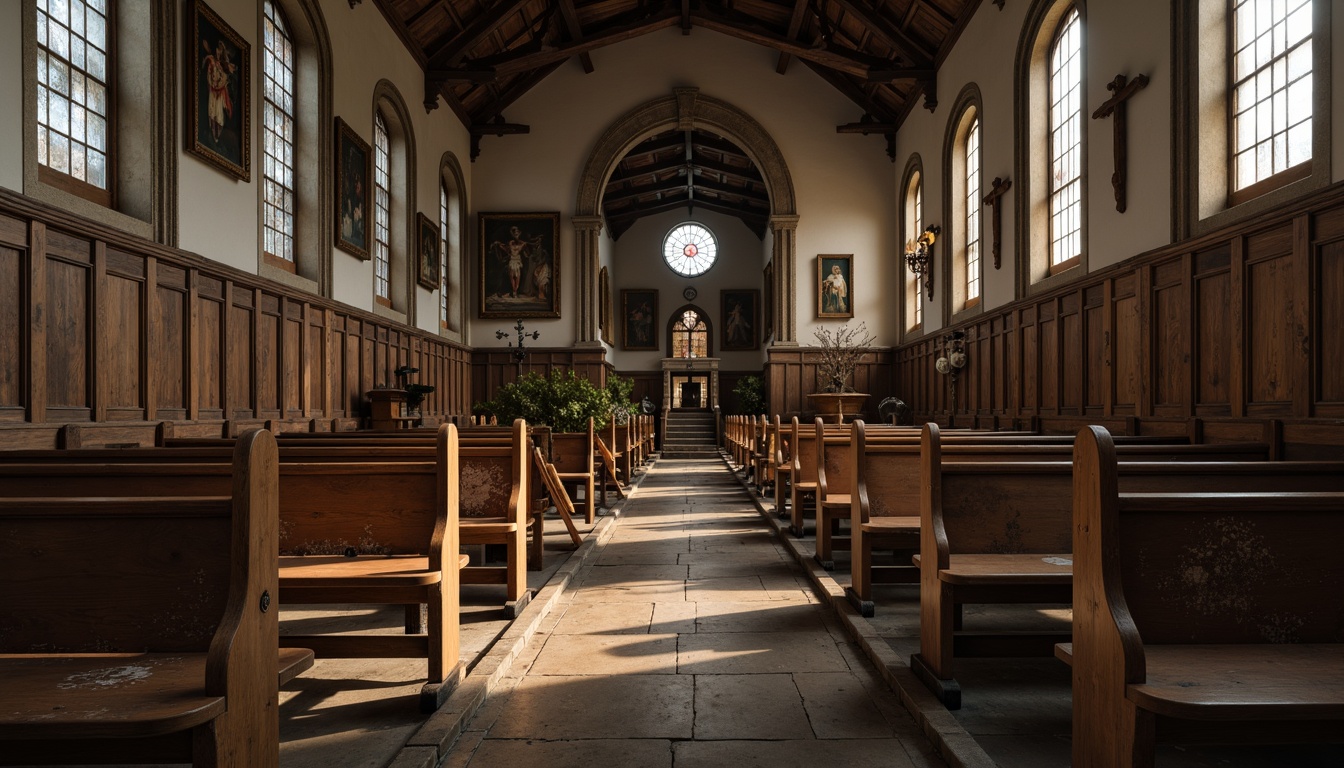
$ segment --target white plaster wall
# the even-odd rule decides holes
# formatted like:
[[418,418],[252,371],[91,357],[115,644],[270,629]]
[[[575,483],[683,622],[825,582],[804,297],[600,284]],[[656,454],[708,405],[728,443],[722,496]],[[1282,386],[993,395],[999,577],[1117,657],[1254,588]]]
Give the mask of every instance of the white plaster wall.
[[4,0],[0,5],[0,106],[0,153],[0,187],[22,192],[23,185],[22,110],[14,107],[23,103],[22,54],[22,14],[20,0]]
[[[863,111],[795,60],[784,77],[775,73],[775,52],[698,28],[688,36],[673,28],[592,52],[596,72],[586,75],[572,59],[505,112],[508,121],[531,125],[530,135],[484,139],[473,186],[473,211],[561,211],[562,319],[536,322],[548,346],[570,344],[577,336],[576,286],[571,222],[579,177],[600,134],[623,114],[645,102],[670,95],[675,86],[696,86],[705,94],[733,104],[761,123],[779,145],[791,174],[801,219],[797,231],[798,340],[807,344],[815,326],[815,256],[819,253],[855,253],[856,311],[886,344],[895,342],[898,323],[885,308],[888,297],[881,287],[896,280],[894,235],[889,225],[894,199],[888,176],[890,166],[882,137],[837,136],[835,126],[857,120]],[[497,342],[476,332],[471,343],[494,346]]]
[[[661,359],[669,355],[667,325],[674,312],[689,302],[701,308],[710,321],[712,333],[712,355],[721,358],[720,370],[760,370],[763,360],[763,351],[722,351],[723,321],[720,290],[761,289],[765,262],[760,254],[761,240],[737,218],[712,212],[698,211],[689,216],[682,209],[640,219],[614,243],[610,272],[615,318],[616,349],[610,358],[617,370],[659,370]],[[663,238],[674,226],[685,221],[694,221],[705,226],[716,236],[719,258],[708,272],[693,278],[684,278],[671,271],[662,258]],[[654,330],[660,345],[660,351],[620,351],[620,335],[624,314],[620,296],[621,289],[658,289],[659,295]],[[683,298],[683,289],[693,286],[699,294],[692,303]]]

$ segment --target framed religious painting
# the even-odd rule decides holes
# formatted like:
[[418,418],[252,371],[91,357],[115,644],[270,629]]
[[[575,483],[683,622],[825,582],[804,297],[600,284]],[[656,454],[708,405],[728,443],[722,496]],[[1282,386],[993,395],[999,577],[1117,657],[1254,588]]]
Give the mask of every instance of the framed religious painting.
[[417,212],[416,223],[417,284],[432,291],[440,288],[441,272],[440,235],[439,226],[422,213]]
[[768,342],[773,332],[774,276],[773,261],[766,265],[763,274],[763,303],[761,339],[762,343]]
[[755,289],[721,290],[721,351],[755,350],[759,348],[758,330],[760,325],[759,315],[760,305],[760,291]]
[[853,307],[852,254],[819,254],[817,258],[818,290],[818,308],[817,315],[818,319],[837,318],[853,318]]
[[558,247],[559,235],[559,213],[479,213],[480,318],[559,318],[561,314],[558,287],[560,264]]
[[599,330],[603,341],[614,346],[615,342],[612,330],[612,318],[613,312],[610,293],[609,276],[607,267],[602,267],[599,272],[599,287],[598,291],[599,309]]
[[250,45],[201,0],[187,0],[184,21],[186,38],[185,45],[185,150],[233,178],[246,182],[250,180]]
[[659,341],[655,326],[657,318],[658,290],[654,289],[621,289],[622,315],[622,350],[645,350],[658,351]]
[[335,243],[337,247],[362,259],[369,260],[371,228],[366,219],[371,208],[371,147],[346,123],[338,116],[335,120]]

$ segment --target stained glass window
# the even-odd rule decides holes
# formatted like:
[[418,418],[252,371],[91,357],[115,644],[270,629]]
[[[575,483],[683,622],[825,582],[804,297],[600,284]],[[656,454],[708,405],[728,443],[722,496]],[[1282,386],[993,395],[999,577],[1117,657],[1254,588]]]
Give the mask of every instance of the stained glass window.
[[674,324],[672,335],[672,352],[674,357],[688,358],[708,356],[708,327],[705,321],[695,309],[687,309],[682,311],[681,315]]
[[449,257],[451,247],[450,238],[449,203],[447,188],[441,182],[439,200],[439,218],[441,238],[440,249],[442,267],[441,272],[439,309],[441,327],[449,328],[449,266],[454,263]]
[[667,264],[675,273],[684,277],[693,277],[704,273],[713,265],[717,257],[717,246],[713,234],[706,228],[698,224],[687,222],[674,227],[667,235],[664,242],[664,257]]

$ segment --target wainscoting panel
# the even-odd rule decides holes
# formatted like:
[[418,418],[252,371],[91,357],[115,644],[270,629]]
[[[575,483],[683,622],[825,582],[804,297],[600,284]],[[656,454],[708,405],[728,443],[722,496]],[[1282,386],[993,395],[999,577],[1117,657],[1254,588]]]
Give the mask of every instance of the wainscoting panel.
[[95,224],[0,189],[0,448],[55,447],[77,433],[81,445],[152,441],[157,423],[171,420],[182,432],[225,433],[228,421],[273,422],[276,429],[324,429],[354,426],[362,414],[364,393],[375,385],[396,384],[394,370],[404,363],[421,368],[414,380],[437,387],[423,406],[428,417],[467,412],[470,399],[470,350],[429,334],[211,262]]

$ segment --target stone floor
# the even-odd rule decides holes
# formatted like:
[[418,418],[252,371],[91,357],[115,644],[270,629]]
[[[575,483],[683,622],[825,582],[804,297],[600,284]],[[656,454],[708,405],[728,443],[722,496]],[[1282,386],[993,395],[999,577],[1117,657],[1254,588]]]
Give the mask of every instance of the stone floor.
[[542,766],[808,766],[829,765],[915,767],[943,765],[900,702],[811,589],[805,577],[720,460],[661,460],[651,469],[612,532],[539,627],[538,632],[458,740],[444,765],[476,768]]

